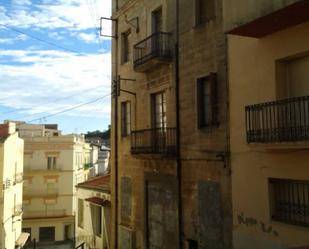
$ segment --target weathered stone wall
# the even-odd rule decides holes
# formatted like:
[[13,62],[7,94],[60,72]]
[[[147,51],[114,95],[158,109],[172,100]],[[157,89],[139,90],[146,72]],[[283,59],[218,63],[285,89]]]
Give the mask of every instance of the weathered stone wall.
[[[182,179],[182,190],[181,195],[183,207],[183,233],[182,241],[184,248],[188,248],[188,240],[196,240],[200,248],[230,248],[231,242],[230,186],[229,163],[227,149],[227,111],[226,48],[225,37],[222,31],[222,10],[221,1],[216,1],[216,18],[202,26],[194,27],[194,1],[180,0],[180,108]],[[135,248],[146,248],[152,241],[148,231],[156,232],[155,236],[165,236],[169,233],[173,243],[156,245],[160,248],[178,248],[179,233],[178,229],[177,186],[177,168],[175,158],[163,158],[159,156],[133,156],[130,151],[131,137],[120,138],[121,128],[119,123],[118,131],[119,157],[119,166],[118,191],[119,205],[118,210],[119,224],[133,230]],[[132,57],[127,64],[120,64],[121,52],[120,45],[122,41],[118,40],[118,57],[115,58],[116,40],[113,47],[113,64],[118,63],[118,72],[113,71],[114,78],[118,73],[123,78],[137,79],[135,82],[121,81],[121,88],[136,93],[136,97],[122,92],[118,102],[130,100],[132,109],[132,130],[146,129],[151,128],[151,106],[150,97],[152,93],[165,91],[167,103],[167,126],[172,128],[176,126],[175,97],[175,62],[174,57],[172,63],[155,66],[145,73],[138,73],[133,70]],[[151,34],[151,12],[162,5],[163,10],[163,23],[164,31],[172,32],[175,42],[175,0],[138,0],[131,1],[112,15],[118,19],[118,36],[131,28],[131,35],[132,45],[145,38]],[[197,123],[196,82],[199,77],[206,76],[213,72],[217,73],[218,99],[218,114],[219,126],[199,130]],[[157,210],[155,214],[162,218],[162,222],[154,228],[149,224],[156,219],[147,212]],[[175,183],[175,187],[170,188],[171,194],[164,195],[157,189],[169,189],[166,184],[166,178]],[[140,29],[138,33],[126,20],[130,20],[139,17]],[[159,213],[164,203],[170,207],[170,212]],[[210,231],[217,231],[214,241],[206,236]],[[126,191],[121,187],[122,179],[128,184],[130,191]],[[162,201],[156,206],[154,202],[156,192],[160,193],[158,198]],[[174,228],[172,234],[170,227],[166,224],[165,219],[169,219]],[[132,213],[129,218],[121,219],[122,213]],[[112,147],[114,143],[114,124],[112,124]],[[113,174],[114,160],[112,155],[112,183],[115,179]],[[204,210],[212,206],[213,202],[216,209]],[[169,215],[171,210],[175,210],[174,215]],[[121,115],[119,106],[118,113],[119,120]],[[132,205],[126,210],[125,205]],[[128,192],[133,193],[130,199]],[[115,111],[113,102],[113,112]]]

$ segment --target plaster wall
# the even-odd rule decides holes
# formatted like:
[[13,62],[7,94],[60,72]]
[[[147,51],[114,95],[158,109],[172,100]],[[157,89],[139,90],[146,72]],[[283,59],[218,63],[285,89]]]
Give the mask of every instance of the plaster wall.
[[[277,178],[301,180],[309,180],[309,174],[307,162],[309,158],[307,143],[258,144],[248,145],[246,141],[245,124],[245,106],[253,104],[276,100],[280,97],[281,87],[276,76],[276,66],[278,61],[305,55],[309,52],[309,37],[308,33],[309,23],[302,24],[268,36],[262,39],[257,39],[234,36],[228,36],[228,43],[230,96],[230,117],[232,185],[234,228],[234,249],[290,248],[309,245],[308,228],[290,225],[273,221],[270,212],[270,199],[268,178]],[[305,91],[303,95],[309,95]]]

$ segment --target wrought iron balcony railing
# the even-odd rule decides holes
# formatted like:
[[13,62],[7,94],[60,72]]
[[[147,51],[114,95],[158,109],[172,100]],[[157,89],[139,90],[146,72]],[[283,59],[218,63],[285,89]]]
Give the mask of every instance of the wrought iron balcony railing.
[[303,97],[298,97],[286,99],[270,102],[252,105],[245,108],[246,116],[246,123],[247,143],[279,143],[286,142],[309,141],[309,96],[305,96]]
[[157,58],[161,61],[167,61],[171,60],[172,56],[171,39],[171,33],[163,32],[156,32],[150,36],[145,39],[134,45],[134,52],[133,56],[134,64],[134,69],[137,71],[144,71],[149,67],[145,67],[145,64],[153,59]]
[[168,156],[172,156],[176,154],[176,128],[157,128],[153,129],[147,129],[143,130],[133,131],[131,135],[131,154],[159,154]]

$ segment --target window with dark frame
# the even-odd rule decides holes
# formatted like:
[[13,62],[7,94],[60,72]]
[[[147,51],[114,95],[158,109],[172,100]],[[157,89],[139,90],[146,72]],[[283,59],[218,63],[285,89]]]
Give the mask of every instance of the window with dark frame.
[[57,165],[56,160],[57,159],[56,156],[48,156],[47,159],[47,169],[50,170],[56,169],[56,163]]
[[130,135],[131,133],[131,105],[130,101],[126,101],[121,103],[121,133],[122,137],[125,137]]
[[129,30],[121,34],[122,42],[122,63],[126,63],[126,62],[130,61],[131,53],[131,44],[130,40],[131,36],[131,31]]
[[198,111],[197,109],[198,117],[198,127],[200,128],[218,125],[217,116],[217,96],[216,75],[217,74],[213,73],[208,76],[200,78],[197,81],[197,103]]
[[271,209],[270,211],[272,219],[280,222],[289,224],[302,226],[309,227],[309,181],[298,180],[269,178],[269,182],[270,200],[270,205]]
[[211,20],[215,18],[215,0],[195,0],[195,26],[206,23]]
[[166,128],[167,124],[166,113],[166,99],[165,92],[160,92],[158,93],[152,94],[151,98],[152,104],[152,127],[155,128]]

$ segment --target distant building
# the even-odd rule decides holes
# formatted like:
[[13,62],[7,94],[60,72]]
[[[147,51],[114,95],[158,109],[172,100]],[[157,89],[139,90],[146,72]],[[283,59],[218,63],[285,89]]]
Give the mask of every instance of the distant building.
[[11,249],[22,248],[29,235],[26,233],[22,233],[22,218],[23,214],[22,203],[23,181],[23,160],[24,144],[23,140],[18,137],[18,133],[16,131],[16,127],[14,123],[0,124],[0,178],[2,182],[0,185],[1,190],[0,193],[0,215],[1,219],[0,234],[1,237],[0,242],[0,248]]
[[84,137],[79,135],[61,135],[56,125],[52,126],[48,125],[34,125],[22,123],[18,123],[17,126],[21,135],[25,142],[24,161],[24,167],[25,171],[24,184],[23,205],[24,209],[23,230],[31,234],[31,240],[35,239],[40,244],[56,246],[52,248],[69,248],[73,245],[76,207],[75,185],[86,180],[87,176],[84,168],[85,164],[85,160],[90,160],[89,150],[85,151],[88,147],[85,143]]
[[76,187],[77,189],[77,202],[76,229],[76,246],[85,243],[86,248],[106,249],[110,248],[110,230],[111,214],[110,191],[110,175],[103,175],[78,184]]
[[110,159],[110,155],[111,153],[110,148],[106,147],[107,146],[101,145],[99,150],[98,153],[98,175],[102,175],[107,173],[108,171],[109,173]]

